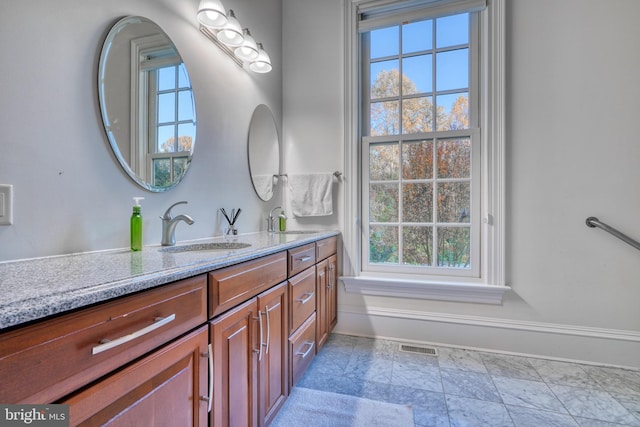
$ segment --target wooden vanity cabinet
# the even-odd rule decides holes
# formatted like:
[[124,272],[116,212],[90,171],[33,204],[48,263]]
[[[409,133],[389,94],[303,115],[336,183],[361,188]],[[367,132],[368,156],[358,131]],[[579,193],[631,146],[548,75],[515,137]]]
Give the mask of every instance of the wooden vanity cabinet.
[[[210,416],[211,426],[263,426],[269,424],[288,396],[288,353],[287,342],[289,325],[288,296],[287,282],[270,283],[278,279],[286,279],[286,259],[283,253],[253,261],[247,274],[243,274],[244,263],[209,273],[211,279],[247,295],[246,289],[253,289],[255,277],[260,278],[259,287],[268,289],[240,305],[213,318],[210,322],[210,341],[213,347],[214,363],[214,393],[213,408]],[[265,282],[266,272],[274,273],[274,265],[279,262],[281,274],[269,274],[270,280]],[[265,269],[265,274],[260,274],[261,267]]]
[[71,425],[156,426],[240,426],[261,427],[269,425],[288,397],[290,390],[303,374],[336,322],[336,238],[332,237],[106,302],[9,331],[0,334],[0,403],[69,403]]

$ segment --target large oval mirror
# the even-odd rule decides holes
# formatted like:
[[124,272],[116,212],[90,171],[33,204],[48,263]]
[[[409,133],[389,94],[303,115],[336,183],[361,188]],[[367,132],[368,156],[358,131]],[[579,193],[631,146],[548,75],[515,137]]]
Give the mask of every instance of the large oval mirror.
[[271,111],[266,105],[262,104],[256,107],[252,117],[249,130],[248,147],[249,166],[252,182],[258,197],[264,201],[269,201],[273,195],[280,167],[280,144],[275,120]]
[[169,190],[181,181],[189,167],[195,146],[196,124],[194,96],[187,70],[174,44],[158,25],[144,17],[125,17],[116,23],[109,32],[102,48],[98,73],[98,88],[101,113],[108,140],[116,157],[127,174],[137,183],[148,190],[157,192]]

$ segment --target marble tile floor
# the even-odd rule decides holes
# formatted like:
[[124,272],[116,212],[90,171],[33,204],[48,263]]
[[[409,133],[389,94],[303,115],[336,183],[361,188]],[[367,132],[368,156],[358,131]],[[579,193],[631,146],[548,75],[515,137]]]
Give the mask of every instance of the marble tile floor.
[[546,427],[583,426],[587,427],[640,426],[640,371],[563,362],[437,346],[437,356],[404,352],[399,350],[400,342],[332,334],[299,382],[297,386],[352,395],[387,402],[413,405],[415,427],[431,426],[442,427],[486,427],[517,426]]

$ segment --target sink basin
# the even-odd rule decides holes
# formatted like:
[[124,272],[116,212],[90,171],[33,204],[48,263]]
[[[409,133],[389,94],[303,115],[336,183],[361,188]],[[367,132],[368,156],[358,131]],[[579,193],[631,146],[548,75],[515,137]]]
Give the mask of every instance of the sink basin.
[[311,234],[318,233],[318,231],[312,230],[289,230],[285,231],[281,231],[275,232],[278,234]]
[[252,245],[248,243],[232,242],[214,242],[212,243],[201,243],[185,245],[175,246],[166,247],[159,250],[161,252],[176,253],[196,251],[224,250],[233,250],[246,248]]

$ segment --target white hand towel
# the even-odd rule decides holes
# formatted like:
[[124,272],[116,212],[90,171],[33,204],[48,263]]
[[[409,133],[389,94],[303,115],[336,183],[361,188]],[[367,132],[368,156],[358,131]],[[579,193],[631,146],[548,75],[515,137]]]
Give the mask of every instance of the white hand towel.
[[333,173],[323,173],[321,174],[288,174],[288,180],[292,211],[293,215],[298,217],[319,216],[323,216],[332,215],[333,211],[332,206],[332,197]]

